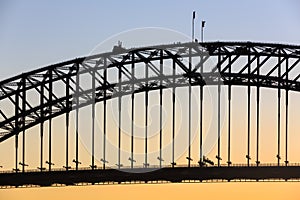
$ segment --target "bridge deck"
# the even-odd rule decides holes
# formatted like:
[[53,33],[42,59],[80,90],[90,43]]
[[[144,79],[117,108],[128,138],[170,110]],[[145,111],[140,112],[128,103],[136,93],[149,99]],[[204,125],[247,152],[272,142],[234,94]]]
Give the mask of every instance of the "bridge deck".
[[115,182],[119,183],[132,182],[166,181],[173,182],[181,182],[187,180],[197,180],[201,181],[210,180],[223,180],[227,181],[236,180],[281,180],[300,179],[300,166],[270,166],[248,167],[243,166],[241,167],[192,167],[188,168],[186,167],[164,168],[159,169],[155,168],[139,168],[118,170],[116,169],[112,169],[82,170],[58,171],[15,173],[0,173],[0,186],[20,186],[29,185],[50,186],[56,184],[73,185],[81,183],[94,183]]

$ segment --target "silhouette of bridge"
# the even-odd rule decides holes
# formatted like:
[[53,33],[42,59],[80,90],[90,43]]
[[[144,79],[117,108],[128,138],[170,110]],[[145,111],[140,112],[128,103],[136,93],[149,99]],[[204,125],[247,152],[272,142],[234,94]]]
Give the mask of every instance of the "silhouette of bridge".
[[[81,183],[118,182],[116,183],[162,181],[179,182],[187,180],[201,181],[214,180],[287,180],[300,178],[300,164],[289,163],[288,141],[289,99],[289,91],[300,92],[300,73],[297,73],[297,67],[300,61],[300,46],[292,45],[245,42],[213,42],[197,43],[193,42],[128,49],[116,45],[111,52],[83,57],[41,68],[9,78],[0,82],[0,101],[1,105],[0,114],[0,143],[15,138],[15,165],[11,171],[1,171],[0,176],[0,186],[13,186],[32,185],[49,186],[55,184],[71,185]],[[276,99],[278,103],[277,142],[278,149],[275,163],[269,164],[260,162],[260,99],[261,87],[279,91]],[[231,157],[231,130],[232,86],[244,86],[247,90],[247,141],[246,164],[233,164]],[[203,110],[204,88],[217,85],[217,102],[216,137],[217,154],[215,159],[208,158],[205,154],[203,147],[203,139],[204,135],[203,124],[204,119]],[[175,150],[180,147],[175,146],[176,130],[176,89],[182,87],[189,89],[185,100],[188,107],[188,129],[186,136],[188,143],[187,147],[186,165],[176,163]],[[87,133],[91,139],[91,161],[88,168],[78,167],[81,163],[79,159],[79,110],[91,105],[91,133]],[[157,151],[157,165],[149,165],[149,112],[149,98],[152,91],[158,91],[160,108],[157,114],[159,121],[159,143]],[[65,164],[63,169],[53,169],[52,128],[53,124],[52,119],[61,116],[65,116]],[[117,161],[115,166],[108,166],[107,139],[108,135],[107,116],[108,111],[107,102],[117,99],[118,121],[117,150],[115,154]],[[40,154],[38,170],[27,170],[26,156],[26,133],[31,127],[40,126],[39,137]],[[129,95],[131,104],[130,127],[130,150],[129,155],[130,166],[122,166],[122,113],[123,109],[122,98]],[[136,110],[143,110],[145,117],[143,166],[136,166],[134,143],[136,135],[134,125],[136,118]],[[199,126],[199,153],[196,163],[192,157],[192,109],[192,89],[199,87],[199,118],[197,122]],[[163,101],[170,101],[162,97],[166,88],[172,90],[172,99],[169,103],[172,109],[172,125],[170,129],[171,142],[170,153],[164,155],[163,106]],[[227,159],[221,158],[221,94],[224,87],[227,87],[227,114],[228,120]],[[256,88],[256,144],[255,155],[251,155],[251,88]],[[95,140],[95,119],[97,103],[101,104],[103,121],[103,139],[101,144]],[[75,115],[75,157],[72,161],[76,167],[70,168],[70,115],[73,111]],[[44,155],[44,125],[48,121],[48,143],[46,169]],[[136,107],[135,98],[139,93],[144,94],[145,104],[143,108]],[[96,166],[96,158],[95,145],[101,145],[101,158],[102,166]],[[283,117],[281,112],[282,94],[284,90],[286,112]],[[19,146],[20,134],[22,142],[22,155],[19,159]],[[281,153],[282,135],[285,139],[285,151]],[[284,119],[286,124],[285,131],[281,131],[281,123]],[[163,164],[166,156],[170,157],[171,163]],[[252,156],[255,161],[251,163]]]

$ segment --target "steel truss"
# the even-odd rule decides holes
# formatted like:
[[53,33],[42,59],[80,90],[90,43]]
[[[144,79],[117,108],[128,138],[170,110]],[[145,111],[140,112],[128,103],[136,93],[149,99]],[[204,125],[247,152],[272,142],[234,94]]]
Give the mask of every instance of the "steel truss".
[[[199,163],[201,167],[204,163],[202,152],[202,118],[203,88],[207,85],[219,85],[218,94],[221,94],[221,85],[228,85],[228,101],[230,105],[231,97],[231,85],[243,85],[248,87],[248,140],[246,160],[249,166],[250,160],[250,103],[251,87],[257,87],[257,148],[256,162],[259,166],[259,92],[261,87],[273,88],[278,90],[278,165],[281,159],[280,144],[280,109],[281,89],[286,91],[286,108],[288,112],[288,91],[300,91],[300,75],[296,70],[300,60],[300,46],[276,44],[270,44],[246,42],[209,42],[207,43],[180,43],[132,49],[116,48],[111,52],[79,58],[41,68],[4,80],[0,82],[0,101],[13,105],[14,112],[9,113],[4,109],[0,109],[0,143],[14,136],[16,141],[16,166],[14,170],[18,171],[18,146],[19,134],[22,133],[23,149],[22,165],[24,172],[25,160],[25,142],[26,130],[40,124],[41,153],[43,149],[43,124],[49,120],[49,171],[51,167],[51,119],[66,114],[66,170],[69,170],[68,152],[69,114],[72,110],[76,112],[76,158],[72,161],[76,163],[76,170],[80,162],[78,156],[78,119],[79,109],[85,106],[92,105],[94,111],[96,102],[104,102],[104,126],[106,127],[106,101],[113,98],[119,98],[119,121],[121,125],[121,98],[126,95],[131,95],[132,103],[132,121],[134,121],[134,97],[136,93],[145,92],[146,118],[145,125],[147,127],[148,103],[148,91],[160,90],[160,105],[163,101],[163,88],[173,88],[173,136],[174,138],[175,108],[175,93],[177,87],[189,87],[189,94],[192,86],[200,86],[201,112],[200,133],[200,154]],[[92,81],[88,88],[82,86],[80,80],[82,76],[88,76]],[[160,127],[160,154],[158,158],[161,167],[163,161],[162,148],[162,127]],[[35,105],[27,95],[33,92],[39,96],[39,104]],[[132,129],[131,152],[131,168],[135,162],[133,143],[134,132]],[[230,154],[230,121],[229,119],[228,138],[228,165],[231,165]],[[105,146],[106,128],[104,130],[103,158],[102,160],[104,170],[106,162]],[[147,156],[147,128],[145,132],[145,167],[148,167]],[[96,168],[94,158],[94,128],[92,128],[93,142],[92,169]],[[220,155],[220,138],[219,136],[217,157],[219,167],[222,159]],[[288,164],[288,144],[286,139],[285,163]],[[190,154],[191,150],[189,145],[189,152],[187,158],[189,167],[192,160]],[[135,73],[137,68],[143,68],[144,75]],[[173,146],[172,167],[176,165],[174,158],[174,143]],[[92,111],[92,126],[94,127],[95,112]],[[44,171],[42,153],[40,169]],[[121,131],[119,127],[119,149],[121,142]],[[173,73],[167,73],[165,68],[170,67]],[[118,167],[121,167],[119,150]],[[190,129],[191,125],[189,122],[189,143],[190,145]],[[188,101],[191,112],[190,94]],[[286,122],[288,125],[288,115],[286,111]],[[288,139],[288,128],[286,128],[286,137]],[[230,106],[228,114],[230,120]],[[64,87],[55,87],[58,84]],[[218,136],[220,133],[220,128],[218,128]],[[64,94],[60,94],[63,88]],[[220,119],[217,126],[220,127]]]

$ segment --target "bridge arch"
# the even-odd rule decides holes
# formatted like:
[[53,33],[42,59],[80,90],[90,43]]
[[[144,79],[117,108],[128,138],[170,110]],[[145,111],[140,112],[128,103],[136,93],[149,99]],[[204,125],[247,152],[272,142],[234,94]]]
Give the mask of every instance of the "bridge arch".
[[[18,115],[10,117],[2,112],[3,120],[0,121],[1,136],[0,143],[18,133],[49,119],[76,109],[77,106],[82,107],[91,104],[94,100],[88,97],[94,92],[92,88],[84,90],[80,89],[78,95],[86,99],[86,102],[74,106],[74,98],[77,94],[75,88],[76,80],[74,80],[78,75],[95,73],[98,74],[97,81],[99,85],[95,86],[96,102],[124,95],[152,90],[157,90],[161,88],[182,87],[189,85],[218,85],[218,76],[224,85],[232,85],[255,86],[279,89],[283,89],[291,91],[299,91],[300,87],[300,74],[293,72],[300,61],[300,46],[290,45],[243,42],[209,42],[200,44],[196,43],[190,43],[165,45],[134,49],[118,49],[112,52],[83,57],[52,65],[38,69],[9,78],[0,82],[0,100],[9,99],[14,105],[18,96],[20,102],[22,93],[34,89],[40,94],[40,88],[44,85],[50,85],[56,82],[63,82],[70,90],[69,94],[59,98],[52,96],[53,100],[51,101],[44,95],[45,102],[41,105],[32,107],[28,101],[25,106],[29,109],[23,110],[19,107]],[[155,76],[139,78],[134,77],[131,73],[125,66],[133,63],[137,65],[142,63],[144,67],[147,65],[156,73]],[[151,63],[160,60],[170,60],[175,63],[180,72],[173,74],[168,74],[160,73],[156,66]],[[121,71],[119,75],[129,79],[120,82],[110,82],[104,79],[103,73],[104,69],[111,70]],[[193,65],[191,70],[180,60],[190,57],[201,57],[200,61]],[[271,58],[277,58],[278,62],[274,63],[268,71],[263,73],[259,71],[266,66]],[[215,65],[207,71],[201,68],[210,59],[218,60]],[[240,62],[241,57],[248,57],[248,61],[244,65],[240,65],[238,69],[232,69],[234,64]],[[45,113],[42,118],[37,112],[50,107],[54,107],[56,111],[51,113]],[[107,90],[106,99],[101,95]],[[128,86],[134,84],[134,90]],[[146,81],[150,83],[149,86],[145,86]],[[25,116],[25,124],[21,122]],[[18,128],[14,123],[20,123]],[[66,102],[70,102],[69,109]],[[69,86],[67,86],[67,80],[69,80]],[[45,86],[44,90],[50,90]],[[191,83],[187,82],[190,77]],[[158,84],[162,80],[162,85]],[[51,92],[55,95],[55,90]],[[188,49],[191,49],[190,55]]]
[[[198,86],[202,88],[209,85],[218,85],[223,84],[229,87],[236,85],[248,87],[248,102],[250,87],[256,87],[259,96],[259,88],[263,87],[286,91],[288,101],[288,91],[300,91],[300,72],[297,67],[300,61],[300,46],[291,45],[245,42],[208,42],[206,43],[180,43],[132,49],[115,48],[114,51],[75,59],[27,72],[0,82],[0,101],[6,101],[14,106],[14,111],[6,114],[5,109],[1,109],[0,132],[0,143],[14,136],[17,137],[20,132],[24,132],[28,129],[64,114],[69,115],[70,111],[114,98],[157,90],[161,91],[167,88]],[[28,91],[34,91],[38,94],[39,100],[38,104],[32,103],[27,97]],[[82,76],[90,77],[89,87],[82,87],[80,80]],[[199,165],[209,161],[200,156]],[[57,83],[67,89],[62,92],[62,88],[54,87]],[[143,73],[135,74],[135,68],[140,68]],[[217,160],[219,166],[221,158],[218,153]],[[249,166],[250,156],[248,150],[247,160]],[[168,72],[164,70],[166,66],[170,68]],[[78,159],[76,159],[76,166],[78,169]],[[281,158],[278,152],[278,163]],[[256,164],[260,164],[257,156]],[[230,157],[227,165],[231,164]],[[285,161],[288,165],[287,155]],[[210,62],[214,65],[206,65]],[[248,114],[250,110],[248,103]]]

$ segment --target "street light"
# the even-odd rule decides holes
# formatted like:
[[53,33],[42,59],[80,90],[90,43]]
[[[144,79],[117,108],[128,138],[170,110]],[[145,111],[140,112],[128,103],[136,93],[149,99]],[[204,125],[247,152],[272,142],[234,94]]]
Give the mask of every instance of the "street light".
[[97,168],[97,165],[89,165],[92,169],[92,170]]
[[163,162],[165,160],[163,159],[158,156],[157,158],[158,160]]
[[115,165],[119,168],[123,167],[123,164],[117,164]]
[[162,165],[162,162],[164,162],[164,159],[158,156],[157,158],[159,161],[159,166],[161,169]]
[[128,159],[131,163],[131,167],[133,167],[133,163],[137,161],[135,160],[134,159],[129,157]]
[[19,165],[26,167],[30,165],[23,163],[19,162]]
[[102,164],[107,163],[109,162],[101,158],[100,161],[104,163]]
[[199,160],[198,163],[200,167],[202,167],[206,165],[204,161]]
[[150,166],[150,164],[148,163],[143,163],[144,167],[146,168]]
[[18,172],[21,170],[18,168],[14,169],[16,168],[13,168],[13,171]]
[[44,162],[50,166],[51,165],[55,165],[55,164],[51,162],[51,163],[48,161]]
[[43,167],[41,168],[42,167],[37,167],[37,169],[39,169],[41,171],[43,171],[47,169]]
[[171,164],[173,168],[176,164],[177,166],[177,163],[176,162],[172,162]]
[[206,163],[207,163],[213,166],[214,164],[214,162],[208,158],[204,156],[203,157],[203,162]]
[[186,157],[187,160],[192,161],[193,161],[193,159],[189,157]]
[[63,168],[65,168],[67,170],[71,169],[71,166],[63,166]]
[[73,159],[72,163],[73,162],[77,164],[83,164],[81,162],[74,159]]

